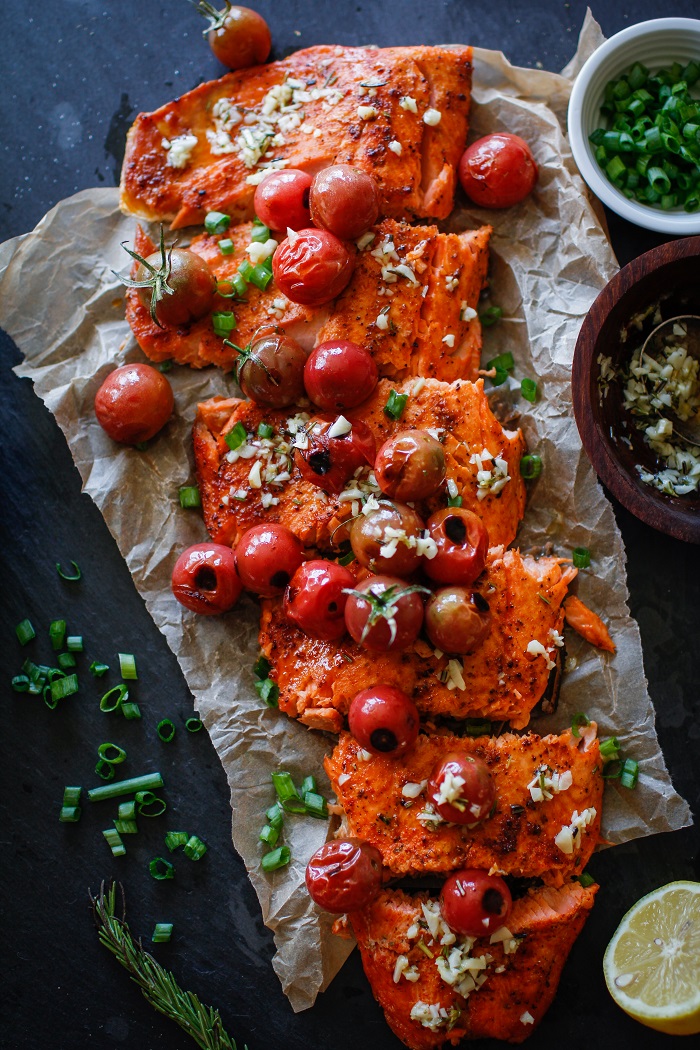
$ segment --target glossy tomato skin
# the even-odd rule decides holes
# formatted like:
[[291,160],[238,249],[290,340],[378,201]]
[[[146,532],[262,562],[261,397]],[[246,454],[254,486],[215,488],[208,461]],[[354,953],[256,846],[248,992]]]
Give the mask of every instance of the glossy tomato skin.
[[373,462],[376,448],[373,433],[366,424],[360,421],[353,422],[351,430],[344,435],[333,437],[328,436],[335,420],[314,421],[307,432],[308,448],[295,448],[294,457],[295,463],[304,479],[332,494],[339,494],[358,469]]
[[218,61],[232,70],[240,69],[263,63],[267,60],[271,47],[271,34],[267,24],[261,15],[249,8],[240,6],[233,6],[223,19],[223,24],[218,28],[212,28],[207,35],[211,49]]
[[381,491],[391,498],[404,502],[410,502],[427,498],[433,495],[444,482],[446,469],[444,452],[441,443],[423,429],[400,431],[387,440],[379,450],[375,463],[375,475]]
[[378,380],[378,370],[372,356],[359,344],[346,340],[332,340],[317,345],[307,359],[304,374],[305,391],[316,406],[327,411],[342,411],[354,408],[363,403],[375,390]]
[[254,526],[246,531],[241,538],[235,550],[236,565],[239,576],[244,587],[262,597],[272,597],[282,594],[303,560],[303,548],[300,540],[286,527],[276,524]]
[[315,226],[328,230],[341,239],[354,240],[369,229],[378,219],[381,204],[379,190],[376,182],[370,174],[346,164],[336,164],[323,169],[315,175],[310,191],[310,205],[312,220]]
[[346,632],[344,613],[347,597],[343,590],[354,588],[355,578],[348,569],[333,562],[317,559],[303,563],[297,570],[286,588],[283,606],[285,615],[310,637],[327,641],[336,640],[344,636]]
[[[374,624],[367,626],[374,604],[367,598],[350,595],[345,610],[346,626],[351,637],[360,645],[372,651],[399,651],[405,649],[416,641],[422,625],[424,612],[422,600],[419,593],[414,591],[408,594],[401,594],[393,607],[392,613],[395,625],[395,634],[393,640],[391,628],[387,618],[381,615]],[[377,575],[368,577],[354,586],[355,591],[382,599],[391,587],[393,595],[406,590],[406,581],[394,576]]]
[[461,184],[468,197],[477,205],[488,208],[507,208],[523,200],[534,188],[538,175],[538,169],[528,145],[520,136],[506,133],[496,133],[480,139],[467,148],[460,161],[458,171]]
[[170,384],[165,376],[151,365],[135,363],[121,366],[109,374],[98,390],[95,399],[95,412],[98,421],[111,439],[124,444],[139,444],[155,436],[170,418],[174,407],[174,397]]
[[181,553],[176,562],[172,574],[172,591],[177,600],[189,610],[205,615],[215,615],[223,613],[234,606],[241,594],[242,584],[237,574],[234,554],[231,548],[215,543],[202,543],[190,547]]
[[304,394],[304,370],[307,358],[305,351],[296,341],[282,333],[269,333],[256,338],[239,364],[237,374],[239,384],[245,396],[258,404],[274,408],[283,408],[296,403]]
[[347,839],[328,842],[315,852],[307,864],[305,880],[308,892],[317,905],[327,911],[340,914],[360,910],[370,903],[379,892],[382,881],[382,864],[380,852],[373,846],[357,839]]
[[434,646],[449,654],[464,655],[473,652],[481,646],[491,631],[492,621],[488,601],[480,594],[467,587],[455,586],[448,586],[439,589],[432,594],[425,606],[425,629],[428,637]]
[[492,875],[481,869],[464,869],[452,875],[444,884],[440,898],[442,918],[455,933],[476,937],[489,936],[506,924],[512,907],[512,898],[507,885],[500,876]]
[[423,560],[416,547],[399,541],[392,556],[382,556],[380,549],[391,542],[391,536],[386,534],[388,529],[405,533],[406,539],[418,539],[424,531],[424,523],[416,511],[406,505],[389,501],[382,501],[377,509],[360,515],[352,523],[350,534],[351,545],[358,562],[364,567],[375,573],[408,576],[416,571]]
[[289,228],[296,231],[311,226],[311,217],[309,207],[309,194],[312,178],[308,173],[297,169],[282,169],[267,176],[256,188],[254,199],[254,209],[259,219],[272,230],[285,232]]
[[[174,248],[168,252],[170,268],[166,283],[173,292],[164,294],[155,306],[156,323],[165,328],[174,328],[186,326],[202,318],[213,309],[217,285],[216,279],[205,260],[187,249]],[[138,297],[143,306],[150,311],[152,294],[151,286],[137,289]],[[162,267],[163,261],[160,250],[147,257],[146,261],[157,271]],[[135,280],[146,281],[153,275],[141,262],[137,268]]]
[[353,258],[345,243],[326,230],[304,229],[293,237],[288,237],[276,250],[273,257],[273,274],[276,283],[281,292],[294,302],[313,307],[322,305],[337,297],[349,283],[353,270]]
[[489,539],[487,529],[479,517],[467,508],[443,508],[427,520],[427,528],[437,547],[437,554],[425,566],[427,575],[438,583],[468,585],[474,582],[484,569],[489,546]]
[[416,705],[402,690],[388,685],[375,685],[356,694],[351,703],[348,716],[350,731],[362,748],[374,754],[398,757],[404,754],[415,744],[419,730],[419,715]]
[[[458,751],[447,754],[434,768],[429,779],[427,794],[428,799],[435,807],[440,816],[446,821],[469,826],[473,826],[485,820],[491,813],[496,797],[495,783],[486,764],[480,758]],[[438,801],[446,781],[449,788],[450,784],[459,792],[454,801]]]

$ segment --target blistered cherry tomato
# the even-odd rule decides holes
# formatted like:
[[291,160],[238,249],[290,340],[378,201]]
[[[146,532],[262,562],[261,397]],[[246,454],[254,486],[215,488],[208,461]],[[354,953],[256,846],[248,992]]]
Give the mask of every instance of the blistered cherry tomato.
[[332,340],[318,345],[308,357],[304,372],[304,381],[308,397],[319,407],[328,411],[341,411],[353,408],[361,404],[373,393],[378,381],[378,370],[372,356],[359,344],[345,340]]
[[95,399],[95,411],[98,422],[113,440],[126,444],[139,444],[152,438],[165,424],[173,413],[174,398],[171,386],[166,377],[151,365],[135,363],[118,367],[107,376],[97,392]]
[[303,374],[307,358],[304,350],[296,341],[282,333],[273,332],[259,337],[243,350],[237,363],[237,377],[243,393],[258,404],[276,408],[286,407],[297,402],[304,394]]
[[346,164],[336,164],[323,169],[314,176],[309,199],[312,220],[315,225],[331,232],[341,239],[350,240],[357,238],[376,222],[380,212],[380,197],[377,183],[370,174]]
[[333,562],[318,559],[305,562],[298,568],[286,589],[283,606],[285,615],[309,636],[327,641],[339,639],[346,633],[344,614],[347,597],[343,590],[354,588],[355,578],[348,569]]
[[226,612],[237,602],[242,590],[242,584],[237,574],[234,554],[231,548],[215,543],[202,543],[190,547],[181,553],[176,562],[172,574],[172,592],[179,602],[192,611],[206,615],[214,615]]
[[350,430],[336,436],[330,436],[336,420],[315,420],[307,431],[307,448],[294,448],[295,463],[304,479],[332,494],[339,494],[358,469],[373,462],[376,448],[373,433],[366,424],[360,421],[353,422]]
[[353,259],[344,243],[326,230],[306,229],[283,241],[276,250],[273,257],[273,274],[276,283],[281,292],[294,302],[313,307],[319,306],[337,297],[349,283],[353,270]]
[[397,651],[405,649],[417,639],[423,620],[423,603],[418,590],[414,587],[407,587],[406,582],[398,577],[378,575],[368,577],[356,585],[354,590],[363,596],[350,595],[345,610],[345,618],[348,631],[354,640],[365,648],[375,651]]
[[348,717],[350,731],[362,748],[378,755],[400,756],[412,747],[417,738],[419,729],[419,715],[416,705],[402,690],[388,685],[376,685],[362,691],[353,698],[350,707]]
[[374,846],[356,839],[329,841],[314,853],[307,865],[305,880],[308,891],[315,903],[325,910],[334,913],[343,913],[356,911],[368,905],[380,891],[382,880],[382,865],[381,854]]
[[472,584],[483,571],[488,551],[489,541],[486,527],[478,516],[467,508],[444,508],[431,516],[427,522],[428,529],[438,548],[438,554],[425,564],[425,569],[430,578],[438,582],[465,585]]
[[520,136],[507,133],[497,133],[483,137],[467,148],[460,161],[458,170],[460,181],[466,194],[475,204],[488,208],[507,208],[523,200],[533,189],[538,177],[538,169],[528,145]]
[[413,509],[403,504],[383,501],[376,510],[361,514],[353,521],[350,534],[352,548],[359,563],[375,573],[386,573],[406,577],[416,571],[422,560],[417,544],[425,528],[423,521]]
[[255,526],[246,531],[241,538],[235,550],[237,571],[244,587],[262,597],[271,597],[282,594],[303,560],[303,550],[301,542],[286,526],[275,524]]
[[425,630],[433,645],[447,653],[462,655],[473,652],[484,642],[491,629],[491,616],[487,600],[478,592],[459,586],[448,586],[437,590],[429,599],[425,608]]
[[428,782],[427,797],[442,818],[449,822],[471,826],[478,824],[489,816],[496,798],[495,784],[487,766],[480,758],[456,751],[448,754],[433,770]]
[[512,907],[512,898],[507,885],[500,876],[492,875],[481,869],[464,869],[452,875],[444,884],[440,898],[442,918],[455,933],[476,937],[483,937],[491,934],[506,924]]
[[233,70],[245,68],[265,62],[269,55],[271,47],[271,37],[269,27],[260,14],[246,7],[227,5],[223,11],[217,12],[208,3],[209,12],[205,8],[201,12],[210,20],[210,29],[205,31],[212,51],[217,59],[224,65]]
[[309,207],[309,195],[312,178],[308,173],[297,169],[282,169],[267,176],[256,188],[254,199],[255,213],[262,222],[273,230],[286,232],[288,228],[300,230],[311,226],[311,217]]
[[[160,327],[175,328],[188,325],[200,319],[213,309],[217,285],[216,279],[205,260],[198,255],[186,249],[173,248],[167,252],[165,265],[160,250],[148,256],[138,267],[134,279],[139,282],[147,282],[146,286],[137,288],[138,299],[151,312],[151,316]],[[154,300],[155,274],[161,274],[160,279],[171,291],[163,292]]]
[[403,501],[411,501],[423,499],[433,495],[444,482],[445,474],[445,458],[442,444],[426,431],[417,429],[398,432],[384,443],[378,452],[375,464],[375,475],[381,491],[391,498]]

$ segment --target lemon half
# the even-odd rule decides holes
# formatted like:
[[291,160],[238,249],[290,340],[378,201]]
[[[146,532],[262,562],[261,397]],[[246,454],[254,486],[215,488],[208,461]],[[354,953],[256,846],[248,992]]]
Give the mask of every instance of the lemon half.
[[603,965],[608,990],[617,1004],[629,1015],[647,1026],[669,1034],[684,1035],[700,1032],[700,882],[678,881],[666,885],[641,898],[624,916],[605,953]]

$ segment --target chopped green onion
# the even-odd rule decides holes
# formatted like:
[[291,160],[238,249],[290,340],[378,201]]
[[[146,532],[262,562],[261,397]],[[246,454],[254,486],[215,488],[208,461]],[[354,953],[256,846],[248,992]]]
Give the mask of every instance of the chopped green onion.
[[259,834],[259,840],[271,847],[275,846],[279,837],[279,829],[266,824],[261,830]]
[[20,674],[13,677],[11,681],[12,689],[18,692],[28,692],[30,688],[30,679],[25,675]]
[[267,809],[266,814],[266,818],[268,822],[275,830],[279,830],[282,826],[284,822],[284,812],[279,802],[275,802],[272,806]]
[[81,579],[82,574],[79,567],[75,561],[70,562],[73,568],[73,574],[65,573],[62,569],[60,563],[56,563],[56,568],[60,577],[65,580],[71,582],[75,582]]
[[69,822],[77,822],[80,820],[82,813],[81,807],[74,805],[65,805],[61,807],[59,815],[59,821],[64,823]]
[[76,674],[72,674],[61,678],[57,678],[51,681],[50,689],[52,699],[57,701],[65,698],[78,692],[78,679]]
[[63,652],[58,655],[57,661],[61,670],[66,670],[76,666],[76,661],[72,652]]
[[503,315],[503,309],[497,306],[493,305],[485,308],[483,311],[479,312],[479,317],[482,327],[490,327],[497,323]]
[[310,791],[306,791],[303,796],[304,803],[306,814],[321,819],[328,819],[328,811],[326,799],[321,795],[316,792]]
[[41,691],[43,699],[47,707],[52,710],[55,709],[58,703],[58,697],[53,695],[50,684],[46,684]]
[[537,383],[533,380],[529,378],[523,378],[521,382],[521,393],[524,399],[533,404],[537,399],[538,390]]
[[288,846],[282,846],[262,856],[261,865],[264,871],[269,873],[279,869],[289,864],[291,857],[291,853]]
[[496,386],[501,385],[507,380],[509,373],[513,371],[515,366],[513,356],[511,352],[506,352],[488,361],[486,365],[487,370],[495,369],[495,374],[491,379],[492,385]]
[[124,821],[133,821],[136,817],[136,804],[134,800],[131,801],[120,803],[118,809],[118,819]]
[[448,496],[447,503],[447,507],[462,507],[463,503],[463,498],[460,494],[455,496]]
[[218,246],[221,254],[225,256],[233,255],[235,249],[234,242],[229,238],[223,238],[218,241]]
[[490,735],[491,731],[491,721],[482,721],[480,722],[473,722],[464,726],[465,734],[471,737],[477,737],[485,735]]
[[193,733],[199,732],[203,728],[203,724],[200,718],[195,716],[191,716],[185,720],[185,727],[188,732]]
[[254,268],[249,259],[245,259],[239,264],[238,273],[246,282],[250,281]]
[[526,480],[533,480],[539,477],[542,472],[542,461],[540,456],[535,454],[529,454],[522,457],[520,463],[520,472],[522,477]]
[[303,779],[299,792],[300,796],[303,798],[306,792],[316,792],[317,788],[316,778],[312,775],[308,775]]
[[620,759],[621,750],[619,742],[616,737],[611,737],[600,741],[600,755],[604,762],[613,761]]
[[620,778],[620,782],[623,787],[630,789],[634,788],[638,782],[639,770],[639,765],[637,761],[632,759],[625,759],[623,763]]
[[118,653],[118,657],[120,665],[120,673],[122,678],[126,680],[135,680],[138,678],[135,658],[133,654],[123,653]]
[[149,791],[164,786],[160,772],[156,772],[132,778],[110,785],[88,790],[88,798],[94,802],[117,797],[121,795],[131,794],[135,792]]
[[104,780],[108,781],[114,779],[115,775],[114,765],[102,758],[100,758],[95,767],[95,773]]
[[137,720],[142,718],[140,709],[137,703],[130,701],[121,703],[121,711],[125,719],[130,720]]
[[34,662],[27,658],[23,663],[21,670],[29,679],[32,684],[42,686],[47,677],[50,670],[49,666],[35,664]]
[[98,755],[104,761],[112,765],[120,764],[125,761],[127,756],[126,751],[117,745],[110,742],[104,742],[98,746]]
[[215,335],[226,339],[237,326],[235,315],[232,311],[218,311],[212,313],[211,318]]
[[408,394],[399,394],[396,390],[392,388],[387,401],[384,407],[384,413],[392,420],[397,421],[401,418],[408,400]]
[[36,637],[36,633],[33,626],[27,617],[16,626],[16,633],[18,640],[21,645],[25,645]]
[[249,282],[258,287],[261,291],[265,291],[272,280],[272,272],[263,264],[257,264],[250,273],[247,278]]
[[591,563],[591,558],[589,549],[582,547],[573,548],[572,554],[573,566],[578,569],[584,569],[589,567]]
[[138,827],[135,820],[129,820],[116,819],[113,822],[115,828],[119,834],[138,834]]
[[247,291],[247,283],[244,277],[240,273],[236,273],[231,277],[229,281],[234,291],[234,296],[240,299],[244,297]]
[[129,694],[127,686],[122,683],[113,687],[104,694],[100,701],[100,710],[104,712],[110,712],[118,709],[128,698]]
[[173,923],[156,923],[151,939],[152,943],[166,943],[170,941],[172,935],[173,927]]
[[248,435],[244,426],[240,421],[225,435],[224,439],[229,449],[236,450],[242,445],[246,443]]
[[172,370],[173,364],[173,360],[165,360],[155,365],[158,371],[162,373],[166,373]]
[[260,220],[256,218],[253,223],[251,234],[251,242],[265,243],[271,236],[271,230]]
[[66,639],[66,645],[68,650],[72,652],[80,652],[84,650],[83,640],[82,636],[68,636]]
[[226,232],[230,226],[231,220],[230,216],[221,212],[213,211],[206,214],[204,224],[206,232],[213,235],[217,235]]
[[267,706],[274,709],[278,706],[279,692],[279,687],[276,682],[269,678],[263,680],[259,680],[254,683],[257,691],[260,697]]
[[158,723],[156,731],[160,740],[164,742],[171,742],[174,738],[176,731],[175,725],[170,719],[165,718]]
[[207,846],[197,835],[191,835],[184,847],[184,852],[187,857],[194,861],[199,861],[207,851]]
[[52,648],[55,652],[63,647],[66,635],[67,625],[65,620],[54,620],[50,625],[49,632]]
[[173,865],[168,861],[161,857],[155,857],[149,863],[149,872],[154,879],[160,881],[174,878],[175,870]]
[[355,552],[351,550],[338,558],[337,563],[342,566],[346,566],[350,564],[356,560]]
[[575,738],[580,738],[581,735],[579,731],[580,727],[587,727],[591,724],[590,720],[586,714],[582,712],[578,712],[573,716],[571,728],[572,734]]
[[81,800],[82,786],[66,786],[64,790],[63,799],[63,806],[78,806]]
[[164,800],[157,796],[150,790],[140,790],[135,792],[135,798],[138,814],[148,818],[154,818],[160,816],[166,811],[167,805]]
[[172,852],[181,846],[184,846],[188,841],[190,836],[187,832],[177,831],[168,831],[165,836],[165,844],[169,851]]
[[264,655],[261,654],[256,662],[253,666],[253,674],[259,679],[265,679],[269,676],[269,672],[271,669],[271,664]]
[[102,677],[109,669],[109,665],[95,660],[90,663],[89,672],[96,677]]
[[201,507],[200,489],[196,486],[182,486],[179,490],[179,500],[181,508],[197,508]]
[[577,878],[580,884],[584,888],[586,888],[594,884],[595,884],[595,880],[586,870],[579,875],[578,874]]
[[297,791],[290,774],[284,771],[271,774],[272,781],[279,801],[282,807],[286,812],[305,813],[305,806]]
[[257,436],[263,439],[269,439],[273,438],[275,432],[273,426],[262,421],[258,426],[257,431]]
[[123,843],[117,830],[113,828],[102,831],[102,833],[110,848],[115,857],[124,855],[126,852],[126,848]]

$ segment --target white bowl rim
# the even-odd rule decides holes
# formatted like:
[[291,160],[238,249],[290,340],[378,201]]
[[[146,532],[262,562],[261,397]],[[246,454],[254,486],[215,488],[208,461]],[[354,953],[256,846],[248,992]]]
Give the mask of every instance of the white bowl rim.
[[659,32],[684,30],[700,37],[700,19],[670,17],[649,20],[631,25],[610,37],[587,59],[574,81],[568,109],[567,124],[572,153],[576,164],[583,178],[593,192],[615,213],[634,224],[656,232],[680,235],[691,235],[700,233],[700,212],[691,213],[665,212],[630,201],[609,182],[596,163],[591,160],[587,146],[587,138],[583,133],[581,120],[584,96],[591,79],[600,67],[617,48],[629,40]]

